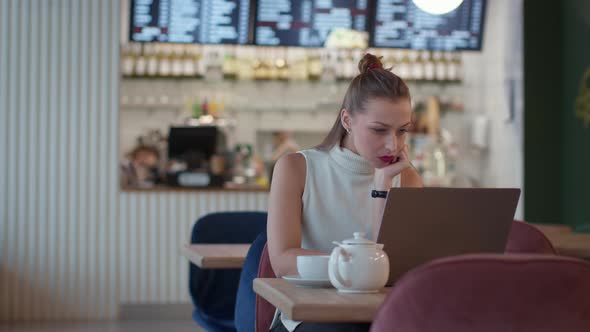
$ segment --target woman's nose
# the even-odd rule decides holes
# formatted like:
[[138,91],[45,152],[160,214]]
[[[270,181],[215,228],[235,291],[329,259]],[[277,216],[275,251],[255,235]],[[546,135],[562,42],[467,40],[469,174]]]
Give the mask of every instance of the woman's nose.
[[398,146],[396,137],[393,135],[391,136],[389,136],[386,143],[386,149],[389,150],[390,153],[396,153],[397,151],[397,146]]

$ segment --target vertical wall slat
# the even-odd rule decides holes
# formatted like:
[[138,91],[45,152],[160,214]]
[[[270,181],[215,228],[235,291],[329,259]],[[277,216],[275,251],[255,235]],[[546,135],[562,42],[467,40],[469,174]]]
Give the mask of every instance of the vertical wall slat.
[[[29,68],[26,72],[27,86],[28,111],[30,115],[28,121],[27,154],[27,174],[34,174],[37,167],[39,167],[36,148],[38,128],[39,111],[37,97],[38,99],[38,87],[36,75],[38,68],[38,63],[34,55],[35,49],[39,43],[38,34],[38,11],[29,3],[27,3],[30,20],[27,41],[26,50],[27,57],[23,56]],[[27,263],[29,263],[28,272],[30,276],[30,285],[36,285],[39,281],[39,274],[37,273],[36,255],[37,249],[36,232],[29,229],[27,233],[28,255]],[[32,179],[28,181],[27,194],[27,211],[29,220],[38,220],[39,214],[36,208],[37,201],[35,200],[37,189],[37,181]],[[35,307],[36,291],[31,291],[27,297],[28,319],[32,318],[36,316]]]
[[89,103],[88,142],[88,162],[89,180],[88,187],[90,190],[87,197],[89,204],[89,230],[88,234],[89,262],[87,271],[88,275],[87,279],[91,285],[89,294],[87,315],[89,319],[94,319],[96,314],[95,309],[99,293],[97,289],[99,285],[96,279],[98,271],[98,245],[97,232],[99,216],[101,212],[98,208],[98,198],[100,190],[101,181],[98,181],[98,170],[97,163],[99,162],[98,155],[98,132],[100,123],[98,121],[99,104],[100,102],[98,94],[99,83],[99,48],[100,14],[99,7],[101,2],[95,1],[91,1],[88,5],[91,14],[88,23],[90,27],[90,36],[89,55],[90,69],[89,90],[90,94]]
[[149,223],[147,210],[148,208],[148,193],[142,193],[140,198],[138,223],[139,227],[137,230],[139,234],[138,243],[139,241],[138,264],[138,270],[140,273],[138,280],[138,285],[139,285],[137,297],[141,302],[146,302],[148,293],[148,275],[149,271],[148,269],[149,265],[148,260],[150,259],[148,247],[149,235]]
[[127,303],[129,298],[128,293],[129,288],[127,281],[129,261],[128,260],[130,252],[127,247],[129,243],[128,227],[129,217],[128,199],[129,195],[121,194],[118,200],[118,231],[116,232],[118,237],[118,244],[117,249],[121,252],[129,253],[126,255],[117,255],[118,263],[118,273],[116,285],[116,290],[115,294],[119,297],[118,300],[122,303]]
[[[16,189],[17,201],[17,237],[18,249],[17,253],[18,265],[18,275],[25,275],[27,268],[27,247],[26,238],[27,226],[25,223],[27,219],[25,203],[26,203],[26,172],[22,171],[21,167],[26,167],[26,124],[27,118],[25,92],[26,88],[26,78],[23,77],[25,70],[23,67],[25,63],[20,55],[25,52],[26,44],[26,34],[27,30],[22,27],[27,23],[24,18],[26,2],[21,1],[16,3],[19,16],[18,20],[20,29],[17,33],[19,39],[16,48],[18,53],[17,76],[14,82],[17,88],[16,97],[17,99],[16,108],[18,120],[17,150],[17,185]],[[27,316],[26,301],[30,289],[26,286],[28,278],[18,278],[18,284],[17,289],[19,297],[16,308],[18,310],[16,318],[21,320]]]
[[117,306],[120,287],[118,285],[118,260],[122,257],[119,237],[119,223],[116,217],[118,214],[118,198],[116,194],[119,190],[118,185],[118,142],[119,128],[118,123],[119,115],[118,111],[119,99],[119,44],[120,28],[119,24],[113,24],[113,22],[122,22],[121,11],[120,9],[122,4],[117,0],[111,0],[109,10],[111,21],[108,25],[110,29],[109,61],[107,70],[110,74],[106,82],[110,87],[109,102],[109,142],[106,161],[108,164],[103,166],[108,167],[109,171],[107,180],[110,184],[108,191],[109,195],[109,232],[111,241],[109,246],[110,250],[109,258],[111,261],[110,267],[109,288],[109,297],[110,295],[108,317],[114,317],[118,312]]
[[89,263],[88,256],[89,248],[89,244],[87,240],[89,217],[88,208],[88,179],[91,175],[88,171],[88,123],[89,103],[88,101],[90,92],[88,83],[91,79],[89,72],[90,63],[88,54],[89,50],[90,31],[88,2],[80,3],[81,8],[80,13],[80,23],[79,27],[80,33],[80,50],[79,54],[80,64],[79,63],[80,73],[79,82],[80,88],[79,109],[80,113],[79,122],[79,152],[78,167],[79,171],[77,204],[80,206],[78,220],[78,244],[79,252],[77,286],[77,292],[82,295],[78,297],[77,307],[79,316],[83,316],[87,308],[86,301],[89,296],[89,289],[91,286],[87,281],[87,277],[86,268]]
[[[176,298],[176,273],[182,273],[179,267],[179,261],[176,257],[168,254],[177,250],[177,232],[175,227],[169,227],[168,230],[169,234],[168,241],[167,259],[170,263],[168,273],[167,283],[168,285],[168,292],[170,301]],[[167,224],[173,224],[173,221],[178,219],[177,211],[176,206],[177,206],[176,201],[177,203],[176,195],[171,194],[167,196],[166,202],[167,220]],[[187,237],[189,240],[191,239]]]
[[59,134],[59,123],[58,119],[59,113],[59,66],[60,62],[59,55],[59,24],[60,20],[59,13],[59,6],[57,1],[49,1],[49,50],[48,54],[49,60],[49,73],[47,85],[49,85],[48,132],[47,138],[49,155],[48,158],[48,172],[49,182],[47,195],[49,195],[48,218],[48,240],[50,264],[48,266],[48,288],[47,290],[50,295],[49,307],[47,310],[45,319],[49,319],[57,316],[57,305],[54,293],[58,279],[58,267],[60,259],[58,251],[59,216],[58,215],[58,172],[60,166],[58,156],[58,145],[57,138]]
[[[176,223],[175,227],[177,235],[175,240],[177,243],[181,243],[186,240],[188,236],[183,232],[182,221],[186,221],[188,219],[187,210],[187,203],[186,196],[179,192],[175,197],[179,203],[178,208],[179,213],[178,217],[181,222]],[[188,284],[182,276],[188,274],[188,265],[185,259],[184,259],[178,255],[173,256],[179,263],[180,268],[179,271],[183,271],[185,273],[178,273],[176,277],[176,298],[182,298],[182,296],[187,290],[187,286]]]
[[67,202],[67,190],[69,165],[67,163],[68,148],[67,139],[68,110],[69,106],[68,101],[68,91],[70,91],[70,82],[68,79],[68,72],[70,65],[70,59],[67,51],[71,37],[69,34],[68,25],[71,17],[68,6],[68,0],[60,0],[57,5],[59,20],[59,26],[57,35],[60,36],[58,44],[58,58],[59,62],[58,75],[58,93],[59,97],[58,101],[57,132],[57,159],[59,164],[57,178],[58,205],[57,222],[58,227],[57,238],[59,260],[57,266],[57,272],[56,276],[57,282],[56,289],[60,290],[60,300],[56,306],[57,313],[54,317],[65,320],[68,307],[68,303],[64,300],[68,299],[67,286],[69,279],[67,272],[68,245],[67,238],[67,230],[69,227],[69,218]]
[[157,195],[158,218],[157,216],[158,224],[157,223],[159,247],[157,252],[159,261],[157,273],[158,277],[157,291],[158,290],[157,296],[160,302],[169,303],[170,301],[167,290],[167,276],[169,269],[170,258],[166,255],[169,243],[168,240],[169,227],[167,222],[165,205],[166,201],[166,197],[161,195]]
[[[15,175],[16,171],[15,142],[15,122],[14,83],[4,85],[6,98],[5,99],[7,123],[6,135],[7,139],[7,168],[6,172],[7,176],[7,207],[15,207]],[[14,291],[16,286],[13,271],[17,268],[15,254],[16,256],[15,242],[14,237],[16,233],[15,226],[15,216],[16,210],[13,208],[7,209],[6,214],[7,218],[6,223],[7,235],[5,245],[7,249],[6,269],[7,296],[8,300],[6,311],[7,313],[7,319],[14,319],[15,308]],[[8,63],[4,82],[14,82],[15,76],[15,51],[16,33],[15,29],[6,29],[6,46]],[[8,26],[16,26],[14,3],[9,1],[6,5],[8,13],[7,18]]]
[[80,258],[79,249],[76,243],[78,240],[80,217],[79,205],[76,204],[79,198],[79,192],[77,184],[79,180],[79,166],[77,161],[79,146],[79,116],[80,110],[78,106],[80,105],[79,95],[81,91],[78,83],[80,75],[79,61],[79,46],[81,17],[79,5],[77,1],[73,1],[69,4],[70,18],[68,29],[71,33],[69,52],[69,75],[68,79],[71,83],[69,93],[68,130],[68,142],[69,150],[68,163],[69,169],[68,176],[72,179],[78,179],[69,181],[68,193],[69,211],[68,237],[69,251],[67,256],[68,260],[68,273],[70,281],[68,285],[68,297],[66,301],[69,304],[66,319],[73,319],[77,318],[78,302],[77,298],[79,280],[77,266]]
[[130,213],[130,222],[129,234],[130,242],[128,254],[131,260],[129,284],[130,292],[129,302],[140,303],[140,299],[138,298],[140,283],[140,275],[139,271],[140,261],[140,254],[141,249],[139,239],[142,233],[142,230],[138,215],[141,212],[139,208],[139,203],[142,194],[131,195],[129,207]]
[[149,206],[150,217],[149,252],[149,278],[148,289],[149,301],[155,303],[159,302],[158,282],[159,270],[161,267],[159,252],[161,252],[163,247],[160,241],[159,232],[158,231],[160,222],[158,212],[159,208],[158,204],[157,193],[153,193],[150,195]]
[[[47,275],[49,262],[48,241],[49,242],[48,234],[49,224],[47,188],[48,188],[48,136],[49,87],[48,83],[49,61],[49,56],[39,57],[39,71],[38,75],[39,95],[39,133],[37,142],[39,159],[43,161],[43,166],[37,168],[36,177],[38,184],[37,196],[39,220],[37,240],[37,247],[39,251],[37,258],[39,281],[37,285],[40,289],[37,293],[35,305],[38,319],[46,317],[48,302],[47,289],[49,288]],[[47,55],[49,44],[49,31],[48,27],[49,23],[49,15],[46,14],[47,8],[39,8],[39,29],[40,37],[39,50],[45,50]]]
[[[0,273],[4,278],[0,278],[0,293],[7,295],[0,297],[0,320],[8,320],[9,299],[8,292],[9,288],[7,275],[8,269],[9,250],[8,243],[8,214],[7,210],[8,204],[8,187],[7,162],[0,162],[0,188],[3,192],[0,196],[0,230],[2,230],[2,234],[0,234],[0,257],[2,264],[0,264]],[[9,110],[7,102],[8,95],[7,91],[8,73],[8,62],[9,54],[5,51],[0,59],[0,158],[4,161],[8,161],[8,144],[9,140],[8,131],[8,116]],[[0,50],[8,50],[8,1],[0,1]]]
[[[98,131],[96,144],[98,148],[97,155],[106,161],[108,141],[107,135],[108,129],[107,116],[109,103],[108,96],[109,89],[105,88],[108,84],[108,51],[110,42],[109,27],[109,11],[110,1],[104,1],[103,5],[98,7],[99,19],[97,22],[99,28],[97,41],[98,45],[97,56],[98,54],[98,71],[97,80],[98,86],[97,90],[98,119],[97,123]],[[107,170],[111,167],[101,163],[97,171],[98,178],[103,180],[98,182],[98,206],[101,207],[97,213],[97,251],[98,259],[97,263],[98,269],[95,284],[98,284],[100,290],[97,294],[97,301],[95,305],[98,309],[95,314],[97,317],[104,317],[106,313],[105,308],[107,301],[107,284],[108,266],[107,248],[106,243],[107,239],[106,230],[108,213],[107,194]]]

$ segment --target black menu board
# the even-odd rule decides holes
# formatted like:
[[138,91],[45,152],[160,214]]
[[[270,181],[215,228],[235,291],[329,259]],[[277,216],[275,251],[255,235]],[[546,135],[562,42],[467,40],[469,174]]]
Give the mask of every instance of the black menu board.
[[250,0],[132,0],[130,10],[130,40],[138,42],[202,43],[209,44],[248,44],[248,38],[250,11]]
[[254,31],[256,45],[322,47],[330,32],[334,28],[344,28],[367,32],[368,0],[259,0],[257,4],[256,17]]
[[422,50],[443,50],[447,51],[460,50],[480,50],[481,46],[484,21],[485,0],[465,0],[454,10],[446,14],[440,15],[430,14],[418,8],[412,0],[376,0],[375,7],[375,19],[371,37],[371,43],[372,47],[404,48]]

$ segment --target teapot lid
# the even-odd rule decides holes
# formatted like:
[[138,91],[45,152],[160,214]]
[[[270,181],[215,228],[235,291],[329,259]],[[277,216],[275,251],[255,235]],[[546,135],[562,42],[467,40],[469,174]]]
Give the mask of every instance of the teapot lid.
[[373,241],[369,240],[365,238],[365,233],[363,232],[354,232],[353,234],[354,238],[345,240],[341,243],[348,245],[374,245],[377,244]]

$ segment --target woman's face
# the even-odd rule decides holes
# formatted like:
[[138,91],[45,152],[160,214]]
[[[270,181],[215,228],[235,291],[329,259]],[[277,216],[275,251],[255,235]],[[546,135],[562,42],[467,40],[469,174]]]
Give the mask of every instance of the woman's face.
[[401,98],[397,100],[391,100],[383,98],[371,98],[366,103],[364,112],[355,114],[352,118],[347,111],[343,112],[342,118],[345,126],[351,130],[349,135],[356,153],[372,163],[375,168],[381,168],[395,162],[405,145],[406,137],[411,125],[411,107],[409,98]]

